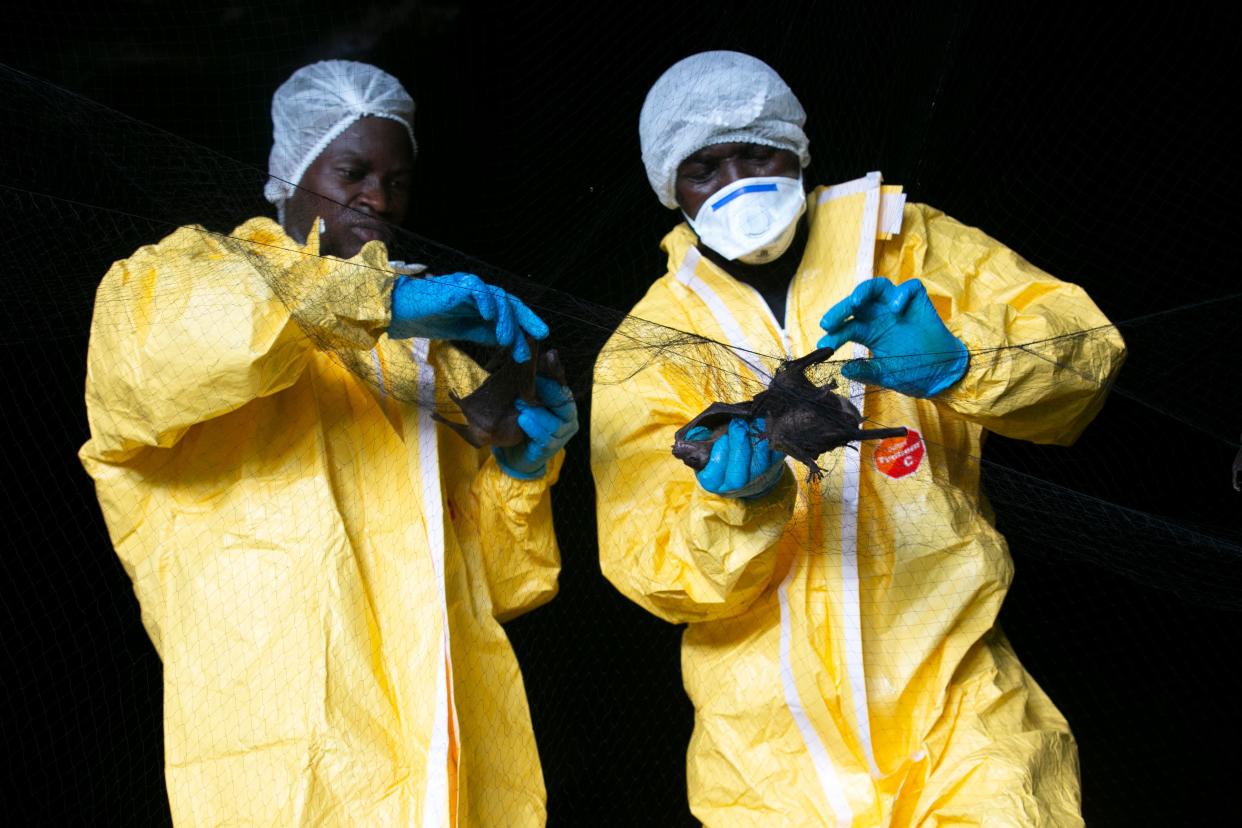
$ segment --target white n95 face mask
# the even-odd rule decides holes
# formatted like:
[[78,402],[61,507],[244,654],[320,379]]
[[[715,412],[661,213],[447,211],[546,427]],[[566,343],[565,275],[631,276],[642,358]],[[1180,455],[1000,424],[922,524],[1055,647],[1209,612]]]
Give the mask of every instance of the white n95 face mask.
[[737,260],[750,264],[770,262],[784,253],[793,239],[797,229],[797,221],[805,210],[806,202],[801,175],[797,179],[785,177],[757,177],[740,179],[716,192],[703,203],[696,218],[686,218],[703,243],[730,261]]

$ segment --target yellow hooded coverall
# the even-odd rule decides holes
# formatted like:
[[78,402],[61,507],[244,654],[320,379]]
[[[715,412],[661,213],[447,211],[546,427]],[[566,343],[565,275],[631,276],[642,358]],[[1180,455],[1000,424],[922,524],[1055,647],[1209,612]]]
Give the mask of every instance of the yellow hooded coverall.
[[79,455],[93,479],[115,548],[134,584],[145,625],[163,661],[166,780],[173,818],[180,824],[361,825],[541,825],[546,820],[544,787],[518,663],[499,622],[544,603],[555,595],[560,561],[551,521],[550,494],[561,456],[541,481],[506,477],[486,450],[477,450],[431,419],[431,395],[444,406],[448,389],[464,392],[480,382],[480,370],[449,345],[425,340],[388,340],[392,274],[382,244],[370,242],[351,261],[319,256],[316,234],[301,249],[274,222],[259,217],[222,236],[189,226],[113,265],[98,290],[89,351],[86,393],[91,436]]
[[[1039,442],[1070,443],[1096,412],[1125,352],[1122,339],[1079,287],[1052,278],[981,232],[904,197],[873,175],[809,195],[810,240],[788,293],[785,326],[779,325],[756,290],[728,275],[698,252],[694,233],[683,223],[665,237],[669,273],[654,283],[597,360],[591,424],[602,571],[628,597],[667,621],[684,624],[682,674],[697,715],[687,760],[692,812],[710,826],[1072,826],[1081,824],[1076,746],[1064,718],[1023,668],[995,623],[1013,569],[1006,545],[989,521],[978,484],[983,430]],[[675,431],[714,401],[740,402],[763,388],[776,363],[755,355],[802,355],[814,350],[822,314],[872,275],[922,280],[941,317],[973,354],[964,379],[933,400],[845,383],[871,427],[906,426],[918,432],[921,452],[879,455],[873,442],[822,455],[826,475],[818,485],[806,483],[800,465],[769,494],[751,501],[716,496],[700,488],[692,471],[670,454]],[[680,343],[660,353],[651,347],[681,330],[727,345]],[[847,345],[833,359],[863,355],[862,349]]]

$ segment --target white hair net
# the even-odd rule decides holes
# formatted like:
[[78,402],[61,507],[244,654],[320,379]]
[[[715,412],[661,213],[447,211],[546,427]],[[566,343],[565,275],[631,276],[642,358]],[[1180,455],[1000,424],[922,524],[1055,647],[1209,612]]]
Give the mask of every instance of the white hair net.
[[412,130],[414,101],[395,77],[371,65],[353,61],[331,60],[314,63],[299,69],[277,89],[272,100],[273,145],[269,158],[269,177],[264,190],[265,198],[277,207],[283,221],[284,204],[291,196],[308,168],[330,143],[356,121],[365,116],[383,117],[396,121],[406,128],[415,152],[417,147]]
[[676,208],[675,188],[676,170],[682,161],[707,145],[736,142],[767,145],[796,153],[803,168],[810,164],[809,142],[802,128],[807,114],[787,84],[767,64],[749,55],[730,51],[708,51],[685,58],[668,69],[651,88],[641,109],[639,129],[642,157],[651,186],[666,208]]

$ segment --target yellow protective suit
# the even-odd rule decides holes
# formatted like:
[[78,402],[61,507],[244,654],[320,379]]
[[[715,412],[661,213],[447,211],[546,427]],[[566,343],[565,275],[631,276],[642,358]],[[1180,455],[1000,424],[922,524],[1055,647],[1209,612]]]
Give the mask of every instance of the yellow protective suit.
[[[978,462],[985,429],[1038,442],[1069,443],[1096,412],[1124,353],[1123,341],[1080,288],[1051,278],[990,238],[926,206],[910,204],[876,174],[809,195],[809,244],[788,293],[785,327],[778,325],[757,290],[729,276],[698,252],[694,233],[683,223],[664,238],[670,268],[632,311],[634,317],[613,336],[596,364],[591,444],[603,572],[624,594],[664,620],[684,624],[682,674],[697,715],[687,761],[692,811],[709,826],[1068,826],[1081,824],[1076,746],[1064,719],[1019,662],[994,622],[1011,578],[1011,560],[980,496]],[[887,390],[844,385],[873,427],[906,426],[919,432],[921,450],[879,452],[875,442],[821,456],[827,474],[819,485],[807,483],[801,465],[764,497],[749,502],[709,494],[670,452],[676,430],[714,401],[741,401],[761,389],[777,362],[755,355],[804,355],[815,348],[822,314],[871,275],[922,280],[942,318],[974,354],[966,377],[934,400],[912,399]],[[649,345],[686,331],[728,346],[682,341],[657,354]]]
[[86,397],[92,435],[79,454],[94,481],[114,545],[134,584],[145,625],[163,661],[166,780],[173,817],[181,825],[541,825],[545,820],[545,793],[519,667],[499,622],[553,598],[560,566],[548,492],[562,460],[558,455],[543,481],[515,481],[501,472],[487,451],[476,450],[431,419],[431,406],[398,403],[392,397],[447,403],[445,394],[478,385],[480,370],[442,342],[386,339],[392,274],[382,244],[371,242],[350,262],[318,255],[315,235],[302,250],[271,220],[254,218],[226,237],[188,226],[111,267],[98,291],[89,352]]

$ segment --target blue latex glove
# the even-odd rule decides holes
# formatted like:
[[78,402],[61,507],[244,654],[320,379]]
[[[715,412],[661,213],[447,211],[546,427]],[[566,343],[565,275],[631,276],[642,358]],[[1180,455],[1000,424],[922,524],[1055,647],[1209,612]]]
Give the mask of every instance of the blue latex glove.
[[456,339],[511,348],[514,360],[519,363],[528,361],[532,355],[523,333],[539,341],[548,335],[548,326],[517,298],[471,274],[455,273],[424,278],[403,276],[397,278],[392,291],[392,319],[388,333],[391,338],[425,337],[435,339]]
[[841,373],[849,379],[885,387],[913,397],[931,397],[950,387],[964,375],[969,361],[967,348],[941,321],[921,281],[914,279],[896,286],[886,278],[873,278],[861,284],[845,299],[833,306],[821,319],[820,326],[827,332],[818,342],[819,347],[838,348],[846,342],[856,342],[870,349],[872,359],[847,361]]
[[577,407],[570,390],[552,379],[536,376],[535,381],[536,395],[541,405],[531,405],[518,398],[515,404],[519,412],[517,422],[528,438],[523,444],[504,448],[493,447],[493,453],[501,469],[511,477],[527,480],[538,479],[546,473],[546,464],[578,431]]
[[[785,468],[783,453],[771,450],[767,439],[758,437],[764,426],[763,418],[756,419],[753,426],[743,418],[734,418],[730,423],[727,432],[719,437],[713,445],[707,465],[696,474],[699,483],[708,492],[734,498],[757,498],[770,490],[778,483]],[[687,432],[687,440],[701,440],[710,436],[710,432],[701,426]]]

